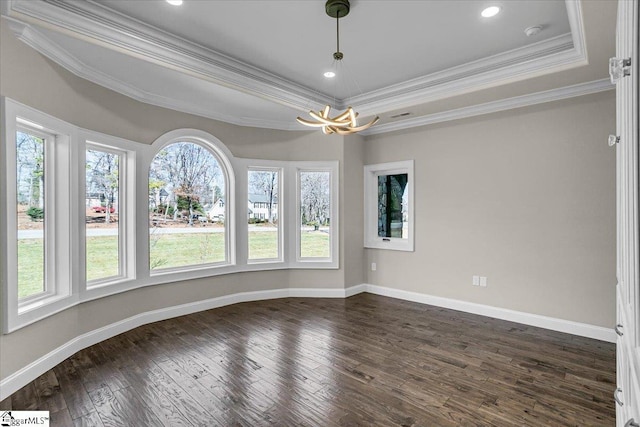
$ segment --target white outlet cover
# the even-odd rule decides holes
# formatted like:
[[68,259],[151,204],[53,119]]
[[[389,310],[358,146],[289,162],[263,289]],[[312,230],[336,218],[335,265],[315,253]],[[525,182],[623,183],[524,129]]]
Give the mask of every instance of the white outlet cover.
[[480,279],[479,285],[482,287],[486,287],[487,285],[487,277],[481,276]]
[[373,262],[371,264],[371,271],[376,271],[377,269],[377,264]]
[[472,281],[473,286],[479,286],[480,282],[480,277],[475,275],[474,274]]

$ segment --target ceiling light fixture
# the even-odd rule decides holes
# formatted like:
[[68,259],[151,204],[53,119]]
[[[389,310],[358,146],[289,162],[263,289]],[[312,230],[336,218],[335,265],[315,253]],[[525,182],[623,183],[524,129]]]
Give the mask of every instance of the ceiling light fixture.
[[524,32],[528,38],[529,37],[534,36],[538,34],[542,31],[543,27],[540,25],[535,25],[537,26],[532,26],[525,29]]
[[[378,115],[365,125],[358,126],[356,119],[358,115],[350,105],[347,110],[333,118],[329,116],[331,108],[330,105],[326,105],[322,111],[310,111],[309,114],[316,121],[305,120],[297,116],[297,121],[302,124],[311,127],[321,127],[324,134],[330,134],[349,135],[369,128],[379,121]],[[329,17],[336,18],[337,40],[337,47],[336,51],[333,55],[334,60],[341,61],[344,56],[339,47],[339,18],[347,16],[350,9],[350,4],[348,0],[327,0],[325,7],[325,11]],[[329,78],[334,77],[336,73],[328,72],[323,75]]]
[[184,0],[166,0],[169,4],[174,6],[178,6],[182,5],[183,1]]
[[336,76],[336,73],[332,71],[328,71],[324,73],[324,77],[328,78],[332,78]]
[[481,16],[487,18],[492,17],[496,15],[501,11],[500,7],[496,6],[491,6],[486,8],[481,12]]

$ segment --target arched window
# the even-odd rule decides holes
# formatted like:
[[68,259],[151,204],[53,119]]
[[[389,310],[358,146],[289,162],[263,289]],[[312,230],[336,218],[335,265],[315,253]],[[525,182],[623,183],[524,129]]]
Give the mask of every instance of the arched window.
[[196,131],[184,130],[169,132],[153,144],[161,146],[149,165],[149,211],[149,267],[151,272],[207,266],[226,265],[233,262],[233,253],[230,247],[230,224],[232,220],[233,192],[231,166],[224,151],[212,136],[195,136]]

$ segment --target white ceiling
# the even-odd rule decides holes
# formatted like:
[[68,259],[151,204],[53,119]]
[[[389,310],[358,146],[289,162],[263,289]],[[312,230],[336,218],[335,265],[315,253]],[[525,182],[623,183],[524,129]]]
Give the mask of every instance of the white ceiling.
[[[492,19],[481,18],[480,13],[486,2],[476,0],[412,1],[376,1],[354,0],[349,15],[341,20],[341,50],[345,55],[344,63],[355,76],[362,91],[367,92],[564,34],[570,33],[565,0],[496,2],[503,4],[503,12]],[[168,32],[292,81],[322,92],[328,89],[323,72],[332,65],[336,44],[336,22],[324,12],[324,1],[192,1],[186,0],[181,7],[173,7],[163,0],[140,1],[98,0],[100,4]],[[527,37],[522,30],[536,24],[545,25],[545,31],[534,37]]]
[[[323,0],[293,1],[219,1],[185,0],[182,6],[174,7],[162,0],[131,1],[115,0],[74,1],[9,0],[2,3],[3,11],[18,38],[78,75],[142,101],[242,125],[296,130],[295,116],[329,102],[341,108],[350,103],[364,115],[381,114],[383,122],[391,122],[390,113],[400,109],[415,113],[407,119],[415,121],[417,112],[435,101],[480,91],[588,65],[583,4],[575,0],[514,1],[510,0],[378,1],[352,0],[350,15],[340,20],[342,61],[338,76],[330,82],[321,74],[333,66],[332,54],[335,50],[335,20],[325,15]],[[494,18],[481,18],[480,11],[489,4],[501,6],[502,12]],[[524,28],[541,24],[543,32],[527,38]]]

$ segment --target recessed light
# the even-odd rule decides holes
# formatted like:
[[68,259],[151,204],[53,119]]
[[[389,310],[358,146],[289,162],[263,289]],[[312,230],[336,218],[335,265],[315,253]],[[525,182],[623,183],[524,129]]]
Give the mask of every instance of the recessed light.
[[335,72],[331,71],[328,71],[323,74],[324,76],[324,77],[328,78],[332,78],[336,76]]
[[485,8],[481,13],[482,16],[486,18],[492,17],[496,15],[501,11],[500,7],[496,6],[492,6]]
[[178,6],[182,5],[183,1],[184,0],[166,0],[169,4],[174,6]]

